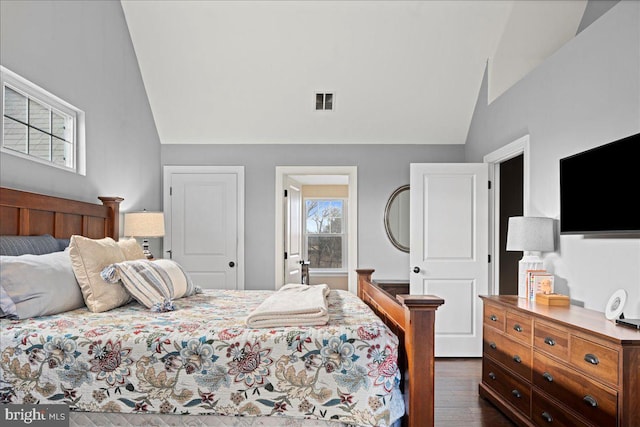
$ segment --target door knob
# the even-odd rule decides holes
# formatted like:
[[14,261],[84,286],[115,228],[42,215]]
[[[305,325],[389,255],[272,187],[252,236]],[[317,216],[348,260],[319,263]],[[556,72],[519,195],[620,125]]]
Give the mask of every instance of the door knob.
[[413,268],[413,272],[415,273],[419,273],[421,270],[420,268],[416,266],[416,267]]
[[230,265],[228,266],[232,268],[235,267],[235,263],[232,261],[231,262],[230,261],[228,265]]

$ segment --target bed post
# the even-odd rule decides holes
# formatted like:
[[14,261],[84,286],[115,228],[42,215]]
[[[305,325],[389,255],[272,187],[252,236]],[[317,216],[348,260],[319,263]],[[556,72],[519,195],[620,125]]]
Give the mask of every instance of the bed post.
[[358,289],[357,296],[362,300],[366,302],[364,296],[364,283],[369,282],[370,284],[372,273],[376,270],[372,269],[357,269],[356,271],[358,275]]
[[[428,295],[396,295],[395,297],[385,289],[385,284],[379,284],[371,280],[373,269],[358,269],[358,297],[371,307],[374,312],[399,336],[401,345],[398,356],[399,367],[403,370],[404,394],[407,412],[402,423],[404,427],[432,427],[434,423],[434,377],[435,357],[434,353],[435,335],[435,312],[440,305],[444,304],[444,300],[436,296]],[[406,368],[402,362],[403,358],[401,352],[406,359]]]
[[98,197],[101,201],[103,205],[109,208],[109,217],[107,222],[106,220],[106,225],[105,236],[110,237],[117,241],[119,238],[119,215],[120,203],[125,199],[118,197]]
[[434,403],[435,391],[434,376],[435,358],[434,354],[435,332],[435,311],[445,301],[440,298],[428,295],[399,295],[395,297],[405,306],[405,327],[404,331],[405,349],[408,364],[407,368],[408,374],[405,380],[405,393],[408,392],[407,407],[409,426],[434,426]]

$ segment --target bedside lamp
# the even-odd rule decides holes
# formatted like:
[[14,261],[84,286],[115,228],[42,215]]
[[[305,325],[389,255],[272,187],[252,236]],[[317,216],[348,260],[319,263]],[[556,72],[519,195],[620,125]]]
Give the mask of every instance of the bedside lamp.
[[506,250],[511,251],[524,251],[523,257],[519,262],[518,287],[518,297],[526,297],[526,270],[539,270],[543,269],[543,263],[540,257],[540,252],[548,252],[554,250],[554,242],[553,219],[544,217],[531,217],[519,216],[519,217],[509,217]]
[[150,251],[148,238],[157,237],[163,237],[165,233],[164,226],[164,214],[161,212],[153,212],[144,211],[138,212],[125,213],[124,218],[124,235],[128,237],[140,237],[144,239],[142,245],[144,253],[147,259],[152,259],[153,255]]

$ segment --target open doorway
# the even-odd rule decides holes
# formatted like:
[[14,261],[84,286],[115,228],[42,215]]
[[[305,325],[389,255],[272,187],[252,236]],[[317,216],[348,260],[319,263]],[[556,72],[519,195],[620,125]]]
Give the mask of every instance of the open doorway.
[[491,294],[517,294],[517,280],[518,262],[522,256],[522,252],[506,252],[506,242],[508,218],[512,216],[528,215],[529,185],[529,134],[483,157],[485,163],[489,163],[489,175],[492,186],[490,205],[490,252],[492,256],[489,281]]
[[499,164],[500,171],[500,192],[495,196],[500,198],[498,216],[499,228],[498,232],[499,236],[498,258],[500,261],[497,282],[499,285],[498,293],[501,295],[518,295],[518,265],[519,261],[522,257],[522,252],[512,251],[507,251],[506,248],[508,224],[509,217],[518,216],[523,216],[523,153],[519,155],[504,161]]
[[276,168],[276,230],[275,277],[276,289],[286,283],[300,282],[301,262],[308,263],[309,272],[308,283],[328,283],[332,288],[345,289],[355,293],[357,287],[355,271],[357,267],[357,166],[317,166],[309,167],[283,166]]

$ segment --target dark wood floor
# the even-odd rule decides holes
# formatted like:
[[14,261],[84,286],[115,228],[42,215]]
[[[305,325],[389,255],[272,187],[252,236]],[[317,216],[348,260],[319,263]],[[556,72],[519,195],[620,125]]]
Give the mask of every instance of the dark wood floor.
[[493,406],[478,395],[478,385],[481,381],[482,359],[478,358],[461,359],[451,358],[437,358],[435,365],[435,426],[450,427],[514,427],[515,425]]

